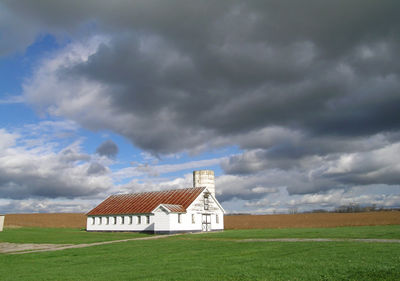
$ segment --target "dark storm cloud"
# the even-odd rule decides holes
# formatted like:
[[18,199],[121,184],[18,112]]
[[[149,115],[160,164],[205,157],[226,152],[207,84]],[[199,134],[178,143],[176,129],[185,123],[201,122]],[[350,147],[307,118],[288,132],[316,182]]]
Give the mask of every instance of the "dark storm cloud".
[[96,149],[96,153],[97,153],[102,156],[105,156],[111,158],[115,158],[118,153],[118,147],[112,140],[108,140],[104,142]]
[[[196,24],[180,31],[173,23],[163,28],[155,23],[142,25],[132,21],[132,29],[142,27],[149,33],[114,37],[110,46],[103,46],[84,64],[79,65],[70,71],[111,86],[113,106],[122,112],[131,113],[138,118],[140,128],[153,128],[148,132],[128,130],[127,135],[141,147],[156,152],[178,151],[204,142],[205,138],[244,133],[267,126],[276,125],[305,130],[318,135],[368,135],[383,131],[398,130],[400,114],[396,105],[400,102],[398,74],[399,62],[393,58],[399,50],[399,43],[394,34],[399,30],[398,21],[393,12],[396,8],[393,3],[374,5],[371,1],[360,10],[356,2],[341,6],[334,4],[326,5],[312,1],[309,6],[295,7],[287,3],[279,5],[255,3],[232,5],[217,17],[212,13],[201,30]],[[194,42],[188,43],[186,32],[190,32]],[[197,141],[189,138],[193,134],[197,137]],[[366,68],[377,69],[365,73]],[[387,51],[382,58],[381,51]],[[188,14],[195,12],[189,9]],[[177,33],[170,32],[175,28]]]
[[105,167],[99,163],[94,162],[96,163],[91,163],[87,171],[88,176],[89,175],[96,174],[102,174],[106,172],[107,171],[106,167]]
[[[76,103],[68,107],[68,102],[72,97],[80,98],[92,94],[82,90],[60,91],[55,101],[52,97],[45,97],[28,84],[29,99],[34,105],[48,107],[90,129],[108,129],[127,137],[136,145],[155,154],[195,151],[220,146],[238,145],[245,153],[233,157],[222,165],[227,173],[245,175],[257,174],[270,169],[287,172],[276,176],[277,181],[287,182],[286,187],[292,193],[306,193],[368,182],[388,184],[397,180],[389,171],[379,174],[382,168],[393,162],[377,161],[372,170],[358,171],[344,160],[344,156],[364,155],[369,150],[390,150],[399,141],[390,137],[400,132],[400,82],[399,78],[400,28],[400,2],[363,0],[339,1],[311,1],[121,1],[117,3],[106,1],[94,1],[59,3],[44,0],[39,4],[28,1],[4,1],[8,11],[21,20],[13,23],[12,27],[33,26],[15,46],[28,42],[37,26],[55,34],[66,33],[76,37],[85,25],[93,26],[91,32],[101,34],[108,38],[85,60],[66,64],[55,70],[55,75],[64,81],[89,81],[101,89],[90,107]],[[297,174],[298,184],[288,179]],[[102,155],[112,156],[117,153],[106,151]],[[385,159],[396,159],[394,155],[384,155]]]

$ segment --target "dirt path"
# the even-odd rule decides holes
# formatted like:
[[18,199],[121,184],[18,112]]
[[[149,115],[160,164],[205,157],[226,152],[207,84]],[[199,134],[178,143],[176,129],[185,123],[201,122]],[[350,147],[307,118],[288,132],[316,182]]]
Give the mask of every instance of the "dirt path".
[[178,234],[172,234],[170,235],[161,235],[146,237],[138,238],[134,238],[119,240],[106,241],[100,242],[80,244],[32,244],[10,243],[0,243],[0,253],[15,254],[20,254],[41,252],[54,251],[76,248],[81,248],[108,244],[138,240],[149,240],[165,238],[173,236]]
[[31,244],[23,243],[25,244],[15,243],[0,243],[0,253],[4,253],[25,252],[29,250],[32,251],[45,250],[49,250],[54,249],[58,247],[62,247],[71,246],[70,244]]
[[[64,250],[64,249],[81,248],[108,244],[124,242],[138,240],[149,240],[165,238],[180,234],[173,234],[171,235],[159,235],[155,236],[138,238],[133,238],[120,240],[106,241],[93,243],[83,244],[27,244],[5,243],[0,243],[0,253],[13,254],[21,254],[41,252]],[[353,242],[376,243],[400,243],[400,239],[346,239],[338,238],[340,239],[320,238],[276,238],[272,239],[209,239],[215,241],[229,241],[242,243],[247,242]],[[190,240],[195,240],[193,239],[187,239]]]

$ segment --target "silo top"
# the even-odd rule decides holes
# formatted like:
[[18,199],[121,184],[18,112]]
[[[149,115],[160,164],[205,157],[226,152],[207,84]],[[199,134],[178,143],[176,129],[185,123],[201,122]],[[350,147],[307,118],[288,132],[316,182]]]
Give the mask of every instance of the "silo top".
[[214,171],[212,170],[200,170],[196,171],[193,171],[193,186],[196,187],[207,187],[207,189],[211,192],[214,197],[215,195],[215,190]]
[[212,170],[196,170],[198,171],[193,171],[194,174],[204,176],[210,176],[214,177],[214,171]]

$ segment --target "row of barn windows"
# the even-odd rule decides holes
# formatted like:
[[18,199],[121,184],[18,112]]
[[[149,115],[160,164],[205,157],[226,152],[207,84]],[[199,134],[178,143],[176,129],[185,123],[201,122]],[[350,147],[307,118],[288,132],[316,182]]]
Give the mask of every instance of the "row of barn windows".
[[[142,222],[142,216],[136,216],[136,222],[137,224],[141,224]],[[133,224],[133,220],[134,216],[128,216],[128,224]],[[110,224],[110,217],[105,217],[105,224],[108,225]],[[178,214],[178,223],[182,223],[182,215],[184,214]],[[191,216],[192,224],[195,224],[195,214],[192,214]],[[145,216],[146,220],[146,224],[150,224],[150,216],[146,215],[148,216]],[[117,216],[115,216],[114,215],[112,224],[117,224]],[[125,224],[125,216],[121,216],[121,224]],[[101,225],[103,221],[102,222],[102,217],[98,217],[98,224]],[[92,217],[92,224],[94,225],[96,222],[96,218],[94,217]],[[219,217],[217,213],[216,216],[216,223],[219,224]]]
[[[104,222],[106,225],[113,224],[117,224],[118,218],[119,217],[116,216],[112,217],[104,217]],[[142,222],[142,216],[136,216],[136,222],[137,224],[141,224]],[[134,218],[134,216],[128,216],[128,224],[133,224]],[[150,224],[150,216],[145,216],[145,222],[146,224]],[[98,217],[98,223],[99,225],[103,224],[103,217]],[[125,224],[125,216],[121,216],[121,224]],[[96,222],[96,218],[94,217],[92,217],[92,224],[94,225]],[[109,219],[112,218],[112,220]]]

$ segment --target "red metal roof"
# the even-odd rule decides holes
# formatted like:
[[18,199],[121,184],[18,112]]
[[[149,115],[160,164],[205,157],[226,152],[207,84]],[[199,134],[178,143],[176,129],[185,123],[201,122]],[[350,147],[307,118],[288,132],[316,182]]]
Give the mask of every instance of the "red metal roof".
[[185,208],[181,205],[165,204],[161,205],[168,209],[169,212],[174,213],[184,213],[186,212],[186,208]]
[[129,194],[113,195],[109,197],[89,212],[86,215],[105,215],[128,214],[136,214],[151,213],[159,204],[181,205],[181,208],[174,207],[173,209],[186,211],[187,207],[197,198],[200,193],[204,191],[205,187],[197,187],[193,188],[180,189],[172,190]]

